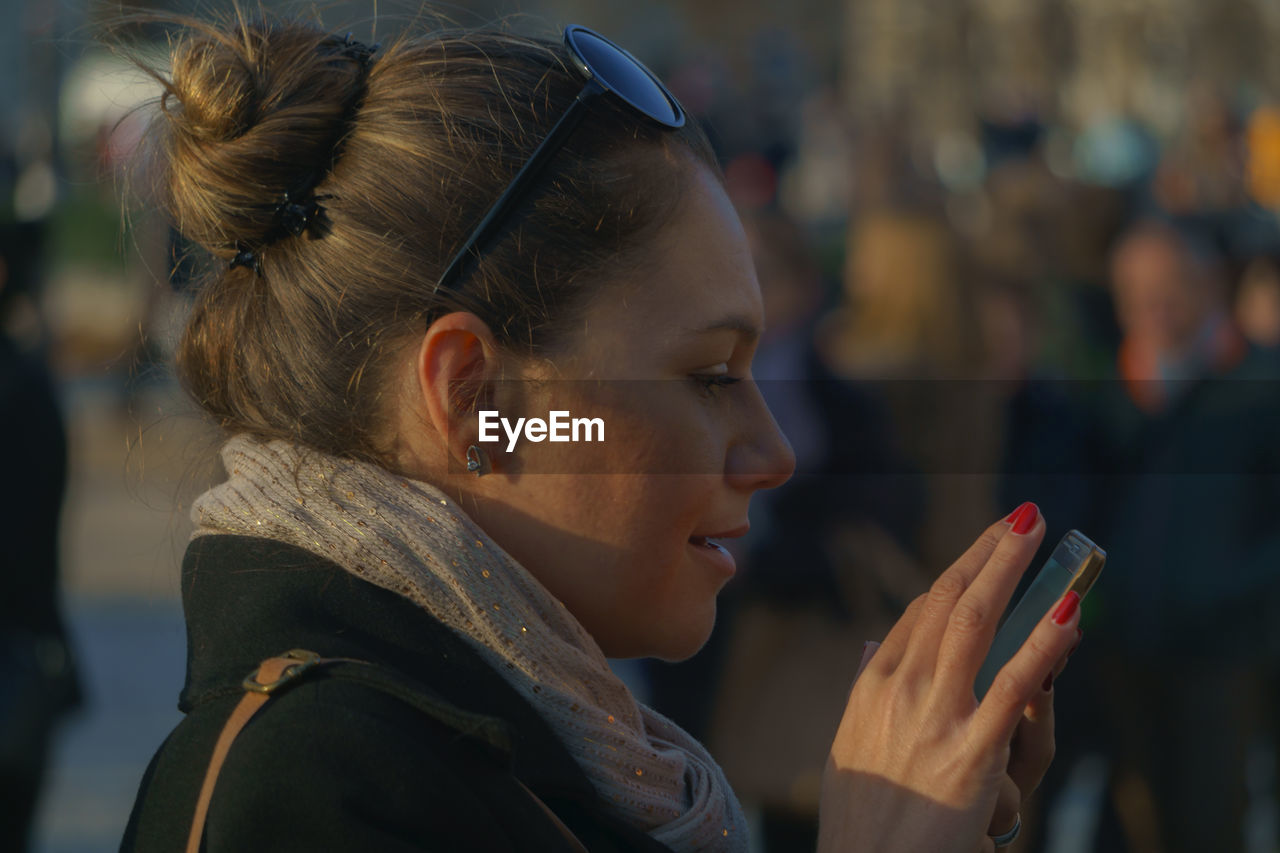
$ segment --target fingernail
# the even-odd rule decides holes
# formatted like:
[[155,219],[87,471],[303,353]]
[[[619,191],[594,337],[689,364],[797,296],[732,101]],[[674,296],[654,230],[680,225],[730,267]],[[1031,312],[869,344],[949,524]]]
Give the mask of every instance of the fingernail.
[[1083,630],[1077,626],[1076,633],[1076,639],[1072,646],[1067,653],[1068,660],[1074,652],[1078,649],[1082,641],[1083,635]]
[[1046,677],[1042,685],[1042,692],[1048,693],[1052,688],[1054,677],[1053,673],[1051,671]]
[[1008,516],[1004,520],[1012,525],[1012,532],[1019,534],[1025,534],[1034,526],[1039,516],[1037,506],[1032,502],[1024,502]]
[[1054,609],[1051,615],[1052,621],[1058,625],[1065,625],[1074,616],[1078,609],[1080,601],[1080,594],[1073,590],[1067,593]]

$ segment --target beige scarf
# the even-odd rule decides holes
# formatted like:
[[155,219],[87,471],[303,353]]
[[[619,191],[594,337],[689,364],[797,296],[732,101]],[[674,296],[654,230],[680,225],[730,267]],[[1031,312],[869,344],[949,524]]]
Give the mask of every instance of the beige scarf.
[[331,560],[365,580],[410,599],[469,642],[543,715],[590,779],[604,802],[625,820],[678,851],[747,851],[747,832],[742,811],[720,768],[702,745],[665,717],[639,703],[609,668],[600,648],[568,610],[478,527],[452,500],[430,484],[398,476],[371,464],[330,456],[281,441],[263,442],[241,435],[228,442],[221,454],[230,479],[199,497],[192,508],[196,536],[223,533],[266,537],[299,546]]

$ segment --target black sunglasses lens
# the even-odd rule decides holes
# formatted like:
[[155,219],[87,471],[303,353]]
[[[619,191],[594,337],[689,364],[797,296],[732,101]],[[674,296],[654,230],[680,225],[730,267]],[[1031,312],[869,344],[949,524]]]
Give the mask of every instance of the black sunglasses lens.
[[678,127],[684,123],[684,115],[654,76],[642,65],[619,47],[587,30],[578,28],[571,33],[572,47],[577,51],[601,84],[656,121],[672,127]]

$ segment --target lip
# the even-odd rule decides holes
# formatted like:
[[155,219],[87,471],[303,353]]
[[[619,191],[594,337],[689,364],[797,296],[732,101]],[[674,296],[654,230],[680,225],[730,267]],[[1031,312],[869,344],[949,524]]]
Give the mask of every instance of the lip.
[[739,538],[745,535],[750,529],[750,523],[744,523],[744,524],[726,531],[718,532],[695,533],[690,536],[690,541],[696,538],[705,539],[730,539]]
[[704,544],[699,544],[692,541],[687,542],[686,546],[693,554],[695,559],[711,567],[716,574],[721,576],[726,580],[733,577],[736,573],[736,562],[728,550],[718,543],[708,542]]
[[732,554],[717,542],[708,540],[720,540],[742,537],[749,529],[748,523],[724,532],[709,534],[695,534],[690,536],[686,546],[695,554],[695,558],[709,565],[727,580],[736,573],[736,562]]

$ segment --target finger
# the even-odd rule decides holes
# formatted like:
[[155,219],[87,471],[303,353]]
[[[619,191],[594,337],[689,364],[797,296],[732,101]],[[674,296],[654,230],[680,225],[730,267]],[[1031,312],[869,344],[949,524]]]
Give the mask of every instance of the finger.
[[1042,684],[1040,693],[1029,702],[1023,716],[1033,721],[1042,716],[1047,711],[1052,713],[1052,705],[1053,691],[1058,679],[1065,670],[1071,656],[1079,646],[1082,640],[1083,634],[1082,630],[1077,625],[1076,632],[1076,639],[1073,644],[1055,665],[1051,674]]
[[1075,641],[1057,661],[1053,667],[1053,672],[1041,685],[1041,691],[1027,703],[1027,710],[1022,715],[1034,720],[1043,713],[1043,708],[1047,703],[1052,711],[1053,688],[1071,660],[1071,655],[1080,647],[1080,643],[1084,638],[1084,631],[1080,629],[1080,625],[1075,625]]
[[912,601],[879,646],[873,658],[876,669],[885,674],[891,672],[902,658],[909,643],[913,631],[926,598],[924,594]]
[[1074,642],[1067,652],[1062,661],[1061,667],[1055,671],[1055,678],[1064,671],[1067,664],[1072,656],[1080,646],[1083,640],[1083,631],[1077,624],[1076,631],[1076,638]]
[[927,666],[927,671],[932,672],[936,663],[937,650],[952,610],[957,602],[983,568],[1001,540],[1011,528],[1010,520],[1017,512],[990,526],[951,567],[935,580],[926,596],[912,636],[912,641],[904,660],[909,665]]
[[1070,648],[1076,637],[1076,628],[1080,617],[1078,592],[1069,591],[1039,623],[1026,642],[997,675],[975,715],[971,731],[981,748],[995,749],[1009,742],[1024,711],[1059,659]]
[[878,650],[881,644],[875,641],[869,641],[864,644],[863,652],[854,678],[855,682],[866,668]]
[[1022,524],[1014,526],[999,542],[979,574],[968,587],[953,608],[939,647],[935,677],[944,689],[955,684],[960,695],[972,702],[971,694],[963,690],[964,685],[972,685],[990,647],[1000,619],[1020,579],[1026,571],[1044,536],[1045,524],[1034,504],[1029,504]]
[[860,678],[867,667],[878,650],[881,644],[874,641],[868,641],[863,644],[863,649],[855,675],[851,684],[849,696],[846,701],[847,703],[852,701],[853,690],[857,685]]
[[1055,754],[1055,721],[1052,686],[1048,691],[1042,691],[1027,707],[1027,711],[1015,730],[1007,772],[1024,796],[1029,796],[1039,785]]
[[1065,660],[1065,655],[1055,667],[1054,671],[1042,682],[1040,689],[1027,704],[1023,714],[1024,718],[1018,725],[1020,730],[1028,722],[1036,722],[1044,718],[1046,714],[1051,714],[1053,709],[1054,686]]
[[1022,801],[1022,794],[1015,782],[1006,774],[1002,780],[998,794],[995,809],[987,829],[987,836],[1000,836],[1008,833],[1019,819],[1019,813]]

